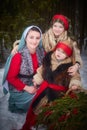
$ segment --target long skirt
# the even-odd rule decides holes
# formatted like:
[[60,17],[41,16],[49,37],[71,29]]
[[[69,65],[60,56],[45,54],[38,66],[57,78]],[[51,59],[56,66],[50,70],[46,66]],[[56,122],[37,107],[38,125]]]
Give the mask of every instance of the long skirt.
[[8,102],[9,102],[9,106],[8,107],[11,112],[18,113],[26,113],[29,108],[29,107],[34,96],[34,94],[31,94],[25,91],[20,91],[22,92],[16,91],[17,92],[10,90],[10,96]]

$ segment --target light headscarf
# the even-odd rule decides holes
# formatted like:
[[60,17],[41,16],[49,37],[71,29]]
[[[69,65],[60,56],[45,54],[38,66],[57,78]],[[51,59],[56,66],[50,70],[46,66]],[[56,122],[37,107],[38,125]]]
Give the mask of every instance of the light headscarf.
[[[41,36],[39,46],[42,47],[42,33],[41,29],[37,26],[32,25],[32,26],[27,27],[24,31],[20,40],[18,48],[18,52],[20,50],[25,46],[26,42],[25,40],[28,32],[34,27],[38,29],[40,32]],[[4,89],[3,89],[5,94],[6,92],[7,94],[6,89],[7,89],[8,92],[8,88],[6,87],[7,85],[6,84],[8,83],[4,83],[8,81],[6,79],[7,75],[10,65],[13,55],[11,53],[7,59],[5,66],[3,78],[2,82],[3,88],[6,88]]]

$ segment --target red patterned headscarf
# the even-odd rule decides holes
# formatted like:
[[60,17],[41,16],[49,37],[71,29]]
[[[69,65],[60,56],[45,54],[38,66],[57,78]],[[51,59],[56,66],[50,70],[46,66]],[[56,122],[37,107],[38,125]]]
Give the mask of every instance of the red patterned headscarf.
[[62,42],[58,42],[54,50],[58,49],[56,48],[61,48],[67,55],[68,56],[70,57],[72,54],[72,49],[73,48],[69,47],[70,46]]
[[68,20],[65,16],[60,14],[57,14],[53,16],[52,21],[57,20],[57,19],[61,20],[64,24],[65,29],[68,30],[69,26],[69,24]]

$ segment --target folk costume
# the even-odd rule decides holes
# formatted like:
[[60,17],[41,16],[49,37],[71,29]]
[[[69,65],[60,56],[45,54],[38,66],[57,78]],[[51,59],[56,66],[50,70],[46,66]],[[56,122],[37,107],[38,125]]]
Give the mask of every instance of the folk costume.
[[[26,45],[25,39],[26,39],[27,34],[32,27],[36,27],[40,32],[42,36],[41,30],[36,26],[31,26],[27,28],[26,28],[21,38],[19,45],[19,51],[14,56],[10,56],[9,61],[9,63],[7,60],[8,65],[6,66],[4,74],[5,74],[3,80],[3,84],[5,81],[8,82],[8,90],[10,94],[9,101],[9,110],[12,112],[26,112],[28,109],[33,97],[34,97],[35,94],[31,94],[23,90],[26,84],[27,85],[31,86],[33,84],[32,81],[33,76],[36,72],[36,69],[42,64],[42,60],[44,56],[44,52],[43,48],[38,46],[35,53],[33,54],[30,53]],[[4,92],[7,92],[7,88],[5,87],[3,88]]]
[[26,121],[22,129],[20,130],[31,130],[31,127],[35,125],[37,117],[37,116],[41,111],[41,107],[54,100],[59,98],[63,97],[66,92],[70,86],[71,87],[74,84],[72,83],[76,83],[76,85],[81,86],[80,75],[78,73],[73,77],[69,76],[67,71],[70,66],[72,66],[72,62],[71,57],[70,57],[72,53],[72,49],[66,45],[62,43],[58,43],[54,50],[57,48],[61,48],[65,51],[68,56],[65,60],[61,61],[58,61],[55,56],[54,51],[47,53],[43,60],[43,66],[37,69],[37,72],[35,76],[34,74],[34,78],[37,84],[41,84],[33,100],[28,112],[26,119]]
[[47,29],[49,30],[45,32],[42,36],[42,43],[45,50],[47,52],[51,51],[56,45],[58,42],[65,41],[67,40],[69,43],[70,44],[73,46],[73,60],[76,64],[76,62],[80,64],[81,67],[82,65],[82,60],[80,56],[80,50],[78,49],[77,42],[74,40],[69,37],[71,36],[68,36],[69,23],[67,18],[63,15],[59,14],[55,15],[54,15],[52,19],[52,25],[54,22],[58,22],[57,21],[63,24],[65,29],[65,30],[60,36],[56,37],[55,36],[53,32],[52,27],[49,28],[51,29]]

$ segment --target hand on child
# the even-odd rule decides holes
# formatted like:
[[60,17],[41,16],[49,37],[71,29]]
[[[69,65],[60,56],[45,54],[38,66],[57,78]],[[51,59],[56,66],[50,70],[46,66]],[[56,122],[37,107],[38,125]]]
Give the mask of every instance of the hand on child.
[[13,55],[17,53],[18,51],[18,45],[17,45],[12,49],[11,54]]
[[78,70],[79,68],[77,64],[74,65],[70,67],[69,66],[68,73],[69,71],[69,75],[74,76]]

